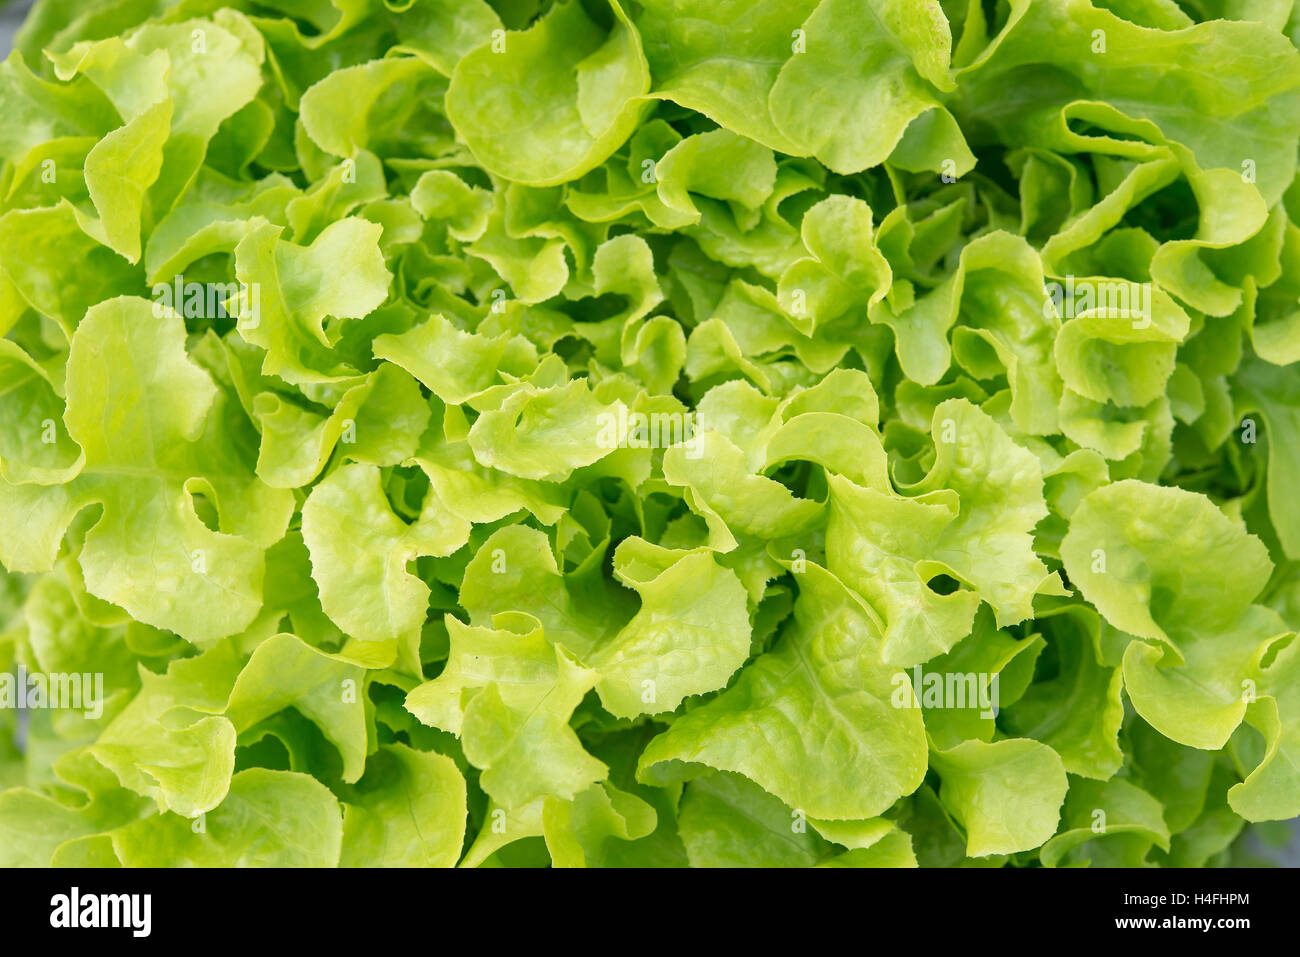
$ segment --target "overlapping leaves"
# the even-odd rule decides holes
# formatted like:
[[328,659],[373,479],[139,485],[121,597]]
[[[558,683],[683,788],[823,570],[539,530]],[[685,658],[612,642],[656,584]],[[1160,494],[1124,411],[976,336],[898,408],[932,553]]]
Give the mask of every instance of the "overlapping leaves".
[[[79,4],[42,0],[0,72],[0,670],[103,675],[98,707],[30,710],[21,751],[0,732],[0,863],[25,865],[696,866],[1201,865],[1226,861],[1245,823],[1299,816],[1300,515],[1288,491],[1300,421],[1293,362],[1300,358],[1299,11],[1290,1],[1253,5],[951,0],[586,0]],[[933,676],[970,692],[958,702],[934,693]]]

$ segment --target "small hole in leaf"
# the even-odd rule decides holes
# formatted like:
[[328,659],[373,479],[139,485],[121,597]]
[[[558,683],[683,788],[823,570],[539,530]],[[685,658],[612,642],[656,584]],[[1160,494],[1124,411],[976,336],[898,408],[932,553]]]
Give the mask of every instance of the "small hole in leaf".
[[940,574],[933,577],[926,582],[927,587],[933,592],[940,595],[949,595],[959,590],[960,584],[956,579],[944,574]]
[[194,509],[198,518],[206,527],[215,532],[220,532],[218,510],[210,498],[201,493],[192,493],[191,496]]

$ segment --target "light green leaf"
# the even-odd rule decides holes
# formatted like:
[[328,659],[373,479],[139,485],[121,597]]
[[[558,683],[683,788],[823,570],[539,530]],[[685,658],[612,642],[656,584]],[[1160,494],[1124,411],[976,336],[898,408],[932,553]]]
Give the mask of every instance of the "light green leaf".
[[584,660],[601,675],[596,688],[607,711],[624,718],[675,710],[685,697],[719,689],[744,662],[750,650],[750,631],[745,589],[733,571],[718,565],[710,552],[672,553],[633,539],[626,539],[614,555],[615,575],[641,595],[641,608],[626,626]]
[[111,834],[114,850],[126,867],[190,866],[195,867],[329,867],[338,865],[342,832],[341,814],[337,801],[323,785],[304,774],[252,768],[233,777],[229,795],[217,809],[204,816],[203,829],[198,831],[189,820],[174,814],[162,814],[129,825]]
[[[260,607],[264,548],[282,536],[293,506],[290,494],[264,487],[249,469],[238,416],[226,396],[186,354],[180,317],[137,298],[118,298],[92,308],[75,335],[67,365],[68,397],[64,418],[70,438],[80,447],[86,461],[76,478],[64,485],[0,485],[0,505],[10,516],[23,512],[31,517],[20,525],[4,524],[20,536],[0,534],[0,556],[10,568],[50,567],[65,529],[77,513],[94,502],[103,505],[102,515],[88,533],[80,560],[89,592],[125,608],[137,619],[170,630],[203,645],[245,628]],[[199,518],[193,501],[201,494],[215,507],[221,531],[214,531]]]
[[425,620],[429,597],[429,587],[406,568],[419,555],[446,556],[468,541],[470,524],[447,510],[433,492],[428,495],[418,520],[408,526],[394,514],[382,490],[380,470],[370,465],[356,464],[342,467],[315,487],[303,507],[303,537],[311,554],[313,576],[320,587],[321,607],[347,633],[364,641],[383,641],[417,632]]
[[579,2],[558,4],[526,31],[508,33],[466,54],[456,65],[447,94],[447,114],[457,131],[486,169],[509,180],[533,186],[549,186],[576,179],[608,158],[631,135],[647,106],[643,98],[651,83],[639,35],[616,0],[610,1],[615,23],[608,33],[589,17]]
[[435,753],[416,751],[397,743],[384,746],[371,758],[353,800],[344,805],[341,867],[452,867],[460,856],[465,831],[466,793],[464,780],[452,759]]
[[966,853],[972,857],[1012,853],[1038,847],[1055,833],[1069,782],[1060,758],[1049,746],[1025,739],[1008,739],[994,742],[968,741],[948,750],[931,752],[931,765],[941,779],[939,799],[966,831]]
[[891,702],[897,687],[891,668],[880,659],[879,636],[871,616],[832,575],[810,563],[805,571],[793,621],[773,649],[752,662],[725,693],[678,718],[665,733],[651,742],[641,757],[638,776],[653,784],[690,772],[679,763],[698,764],[741,773],[792,806],[818,819],[857,820],[875,816],[920,785],[925,769],[923,726],[918,708],[898,708]]

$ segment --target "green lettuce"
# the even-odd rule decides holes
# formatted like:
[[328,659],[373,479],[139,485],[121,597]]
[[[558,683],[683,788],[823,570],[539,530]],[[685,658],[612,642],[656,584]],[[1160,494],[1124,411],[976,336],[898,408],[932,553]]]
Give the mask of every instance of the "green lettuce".
[[1300,15],[1290,1],[898,0],[154,0],[93,5],[37,0],[0,75],[0,866],[207,867],[1203,867],[1240,863],[1256,824],[1300,818],[1300,508],[1287,484],[1300,467]]

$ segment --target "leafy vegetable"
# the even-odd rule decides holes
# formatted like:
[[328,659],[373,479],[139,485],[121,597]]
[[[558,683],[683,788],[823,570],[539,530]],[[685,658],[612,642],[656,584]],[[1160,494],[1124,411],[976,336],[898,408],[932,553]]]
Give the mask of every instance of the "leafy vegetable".
[[0,75],[0,864],[23,866],[1212,866],[1232,863],[1253,823],[1300,818],[1300,510],[1289,488],[1300,445],[1300,6],[1125,0],[384,0],[165,0],[87,5],[38,0]]

